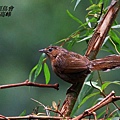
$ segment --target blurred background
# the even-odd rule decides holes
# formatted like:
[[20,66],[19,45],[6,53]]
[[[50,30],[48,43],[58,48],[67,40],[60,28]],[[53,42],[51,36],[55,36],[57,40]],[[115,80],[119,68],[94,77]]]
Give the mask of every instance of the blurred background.
[[[66,10],[68,10],[82,21],[84,21],[86,13],[86,9],[89,5],[89,2],[83,1],[79,5],[75,12],[74,10],[75,2],[71,2],[71,0],[63,0],[59,1],[53,0],[19,0],[21,1],[13,0],[10,1],[6,0],[0,0],[0,6],[13,6],[14,8],[10,17],[0,17],[0,85],[7,84],[22,82],[28,79],[29,73],[34,66],[38,63],[39,58],[41,54],[37,51],[40,49],[48,46],[60,40],[69,36],[73,32],[79,28],[79,24],[69,17]],[[47,88],[23,87],[4,89],[0,89],[0,114],[7,116],[14,116],[19,115],[22,111],[26,110],[29,115],[38,104],[31,100],[31,97],[39,101],[45,105],[51,106],[53,101],[58,102],[60,99],[63,103],[64,98],[65,100],[66,91],[70,84],[63,81],[56,76],[51,69],[51,79],[50,83],[59,83],[61,89],[58,91],[54,89]],[[102,79],[107,81],[120,80],[120,70],[116,70],[109,72],[105,73],[101,72]],[[72,50],[80,54],[84,54],[83,50],[87,49],[86,43],[80,43],[75,45]],[[117,95],[119,92],[119,86],[115,85],[108,88],[108,93],[114,89]],[[45,83],[43,73],[41,73],[36,82]],[[108,54],[107,52],[100,52],[99,56],[104,56]],[[79,113],[89,106],[85,105],[79,112]],[[120,21],[120,16],[118,16],[118,20]],[[41,106],[40,108],[42,111],[43,109]],[[97,79],[97,75],[96,77],[93,79]]]

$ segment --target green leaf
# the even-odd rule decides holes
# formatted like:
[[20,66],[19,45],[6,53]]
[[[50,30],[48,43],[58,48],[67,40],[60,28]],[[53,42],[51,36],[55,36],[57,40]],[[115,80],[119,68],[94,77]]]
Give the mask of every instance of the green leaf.
[[44,72],[46,83],[47,85],[49,83],[50,79],[50,72],[47,64],[45,62],[44,65]]
[[76,5],[75,3],[74,11],[78,5],[81,1],[82,0],[77,0]]
[[57,44],[58,44],[65,41],[67,39],[64,39],[60,40],[54,43]]
[[67,12],[70,17],[81,25],[83,25],[83,24],[79,19],[74,16],[67,10]]
[[34,66],[30,72],[29,77],[29,81],[33,80],[32,79],[32,76],[34,72],[37,68],[38,64]]
[[[92,87],[93,84],[95,86],[99,83],[92,81],[90,84],[90,81],[86,81],[88,82],[85,82],[85,84]],[[92,82],[92,86],[91,84]]]
[[84,37],[84,38],[79,40],[78,42],[77,40],[77,43],[88,40],[89,39],[93,36],[92,35],[88,35],[90,36]]
[[100,112],[97,116],[97,118],[100,118],[105,114],[106,110],[104,110]]
[[102,45],[103,47],[107,41],[108,41],[109,37],[110,36],[106,36],[106,37]]
[[42,69],[42,64],[45,58],[45,54],[44,52],[41,56],[37,65],[35,68],[36,68],[35,71],[36,69],[34,76],[33,82],[35,82],[36,79],[40,73]]
[[86,84],[86,83],[92,79],[93,77],[94,72],[90,73],[92,74],[89,74],[85,80],[85,84],[83,84],[83,86],[80,92],[79,99],[79,101],[82,101],[84,97],[85,98],[88,94],[91,94],[94,89],[94,88]]
[[101,92],[97,92],[95,93],[89,94],[89,95],[85,97],[79,105],[78,108],[79,108],[89,99],[94,96],[99,94]]
[[120,54],[120,45],[116,45],[118,51]]
[[26,114],[26,110],[25,110],[18,116],[25,116]]
[[76,42],[76,39],[69,41],[67,47],[68,50],[71,50],[73,46]]
[[38,64],[37,67],[37,69],[36,69],[33,81],[34,83],[36,80],[36,79],[42,70],[42,64]]
[[104,90],[108,87],[107,86],[111,84],[111,82],[107,81],[109,82],[105,82],[102,86],[101,89]]
[[[75,106],[75,107],[72,112],[71,115],[72,116],[75,114],[78,109],[79,103],[81,103],[81,102],[85,97],[93,92],[94,88],[89,86],[85,84],[83,84],[83,86],[81,90],[78,98],[78,102]],[[85,83],[93,78],[93,76],[94,72],[91,72],[93,73],[89,74],[85,80]]]
[[114,28],[120,28],[120,23],[119,25],[115,25],[110,28],[112,28],[116,29]]
[[91,29],[92,26],[90,21],[89,23],[89,18],[87,16],[86,20],[88,24],[88,25]]
[[98,20],[94,17],[90,19],[89,20],[88,22],[92,23],[96,23],[97,21]]
[[120,39],[117,35],[113,30],[110,30],[109,34],[113,41],[119,44],[120,46]]
[[98,3],[100,4],[93,4],[86,9],[87,10],[96,10],[94,11],[98,10],[100,11],[100,10],[102,3]]
[[115,84],[120,85],[120,81],[115,81],[111,82],[107,81],[102,85],[102,88],[101,86],[102,91],[106,89],[110,84]]
[[89,0],[92,5],[93,3],[93,1],[91,0]]

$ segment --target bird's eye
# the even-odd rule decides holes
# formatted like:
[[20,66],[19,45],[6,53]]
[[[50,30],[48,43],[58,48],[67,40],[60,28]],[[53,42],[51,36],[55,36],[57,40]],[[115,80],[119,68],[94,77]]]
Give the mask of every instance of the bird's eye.
[[51,48],[49,48],[49,52],[50,52],[54,49]]

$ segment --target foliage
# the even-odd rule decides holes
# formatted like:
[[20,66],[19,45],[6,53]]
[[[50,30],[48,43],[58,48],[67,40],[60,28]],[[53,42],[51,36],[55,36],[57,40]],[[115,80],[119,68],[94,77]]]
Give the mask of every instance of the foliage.
[[[43,70],[44,68],[44,72],[46,83],[47,84],[48,84],[50,80],[50,72],[48,66],[44,61],[46,61],[45,60],[46,58],[45,59],[45,55],[44,52],[41,56],[37,65],[34,66],[36,67],[33,67],[29,75],[29,80],[31,81],[33,73],[34,75],[33,81],[35,82],[36,79],[41,72],[42,70],[42,66],[43,62],[44,62],[44,65]],[[34,74],[34,72],[35,72],[35,73]]]

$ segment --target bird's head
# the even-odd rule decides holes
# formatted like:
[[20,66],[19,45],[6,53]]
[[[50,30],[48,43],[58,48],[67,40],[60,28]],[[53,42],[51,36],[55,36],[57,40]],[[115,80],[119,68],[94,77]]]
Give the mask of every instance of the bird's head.
[[50,59],[51,60],[55,58],[59,55],[67,51],[67,50],[64,49],[64,48],[57,46],[49,46],[49,47],[39,50],[41,52],[45,53]]

